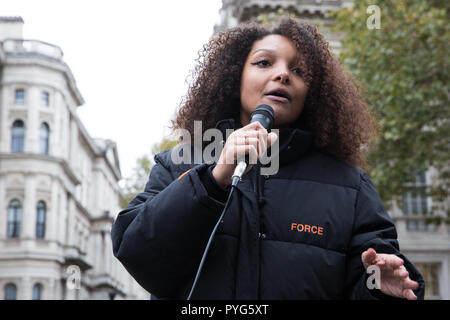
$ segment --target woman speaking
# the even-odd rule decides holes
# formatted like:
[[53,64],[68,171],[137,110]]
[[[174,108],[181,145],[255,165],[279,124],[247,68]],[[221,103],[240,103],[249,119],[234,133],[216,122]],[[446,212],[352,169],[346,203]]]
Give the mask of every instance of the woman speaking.
[[[424,299],[424,281],[417,269],[399,250],[396,229],[368,175],[361,169],[367,165],[364,152],[377,132],[377,122],[358,92],[353,80],[330,52],[327,43],[314,26],[285,18],[272,31],[250,22],[214,35],[204,48],[195,71],[195,77],[173,123],[173,128],[187,130],[194,138],[194,121],[201,121],[203,132],[214,127],[223,133],[223,148],[214,163],[174,163],[172,149],[155,155],[155,164],[145,187],[116,218],[112,231],[113,253],[137,281],[155,297],[165,299],[203,299],[382,299],[387,298]],[[277,143],[279,168],[273,175],[260,174],[265,167],[260,161],[249,165],[236,188],[230,187],[235,167],[244,154],[260,160]],[[273,131],[267,130],[258,122],[251,122],[252,113],[261,103],[271,106],[274,113]],[[375,286],[371,285],[371,271],[378,276]],[[203,260],[206,245],[210,249]],[[200,261],[204,262],[199,273]]]

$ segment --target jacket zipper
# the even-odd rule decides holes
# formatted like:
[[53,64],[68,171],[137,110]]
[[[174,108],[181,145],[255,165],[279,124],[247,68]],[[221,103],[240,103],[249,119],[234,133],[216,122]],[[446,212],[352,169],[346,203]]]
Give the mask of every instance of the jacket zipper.
[[261,213],[262,212],[261,207],[263,203],[263,193],[264,179],[261,175],[261,166],[259,163],[258,167],[257,178],[257,191],[259,211],[260,214],[259,219],[259,235],[258,233],[259,241],[259,259],[258,274],[259,272],[258,279],[258,300],[262,299],[261,298],[261,268],[262,254],[261,256],[262,251],[261,246],[262,242],[266,237],[263,217]]

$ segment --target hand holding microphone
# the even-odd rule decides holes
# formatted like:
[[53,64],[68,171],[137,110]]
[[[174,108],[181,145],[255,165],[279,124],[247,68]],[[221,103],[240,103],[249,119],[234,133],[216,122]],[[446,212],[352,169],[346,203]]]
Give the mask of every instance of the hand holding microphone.
[[[256,162],[256,160],[261,158],[269,147],[275,142],[278,137],[275,133],[268,133],[268,131],[274,123],[274,110],[269,106],[264,104],[257,107],[252,113],[250,123],[244,127],[233,132],[228,138],[223,148],[222,152],[216,165],[212,171],[213,176],[219,185],[225,188],[231,184],[233,180],[233,176],[240,176],[250,170]],[[246,155],[249,155],[250,163],[244,161]]]

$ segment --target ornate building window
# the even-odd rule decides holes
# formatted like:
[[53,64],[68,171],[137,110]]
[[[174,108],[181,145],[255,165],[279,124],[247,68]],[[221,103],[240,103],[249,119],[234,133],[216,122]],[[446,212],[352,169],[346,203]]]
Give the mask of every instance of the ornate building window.
[[25,103],[25,90],[23,89],[16,89],[15,92],[15,104],[20,105],[24,105]]
[[37,212],[36,221],[36,238],[41,239],[43,239],[45,236],[46,213],[46,205],[44,201],[39,201],[37,205],[37,209],[36,214]]
[[50,97],[49,92],[45,91],[42,91],[41,94],[41,105],[43,106],[47,106],[47,108],[50,104],[50,99],[49,101]]
[[5,286],[5,300],[16,300],[17,298],[17,288],[15,284],[9,283]]
[[413,263],[419,270],[423,277],[425,282],[425,299],[434,299],[432,300],[440,299],[439,278],[439,273],[440,263]]
[[49,128],[48,124],[44,122],[44,123],[41,124],[40,129],[40,153],[43,154],[48,154],[49,150]]
[[24,147],[25,131],[24,122],[21,120],[15,120],[13,124],[12,130],[11,147],[11,152],[16,153],[20,153],[24,152]]
[[41,300],[42,289],[42,285],[40,284],[35,284],[32,289],[32,300]]
[[425,217],[430,216],[428,205],[428,198],[426,194],[427,189],[425,172],[413,175],[415,176],[415,181],[411,185],[413,190],[406,192],[403,196],[403,214],[412,219],[407,220],[407,230],[418,231],[426,231],[432,227],[431,225],[427,225],[425,221]]
[[8,238],[16,238],[20,236],[21,226],[22,206],[19,200],[15,199],[10,202],[8,209],[7,234]]

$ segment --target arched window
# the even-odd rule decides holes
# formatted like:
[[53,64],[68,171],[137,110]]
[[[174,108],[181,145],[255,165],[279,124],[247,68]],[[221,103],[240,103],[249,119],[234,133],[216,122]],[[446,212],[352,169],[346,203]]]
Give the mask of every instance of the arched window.
[[8,209],[8,215],[7,232],[8,238],[15,238],[20,236],[21,226],[22,206],[19,200],[15,199],[10,202]]
[[11,148],[11,152],[16,153],[20,153],[24,152],[24,143],[25,133],[24,122],[21,120],[16,120],[13,124],[12,131]]
[[49,128],[48,124],[44,122],[44,123],[41,124],[40,129],[40,153],[43,154],[48,154],[49,150]]
[[32,289],[32,300],[41,300],[42,286],[41,284],[35,284]]
[[46,205],[44,201],[39,201],[37,205],[36,215],[36,238],[41,238],[41,239],[45,237],[45,233],[46,215]]
[[13,283],[8,283],[5,287],[5,300],[16,300],[17,298],[17,289],[16,285],[12,284]]

